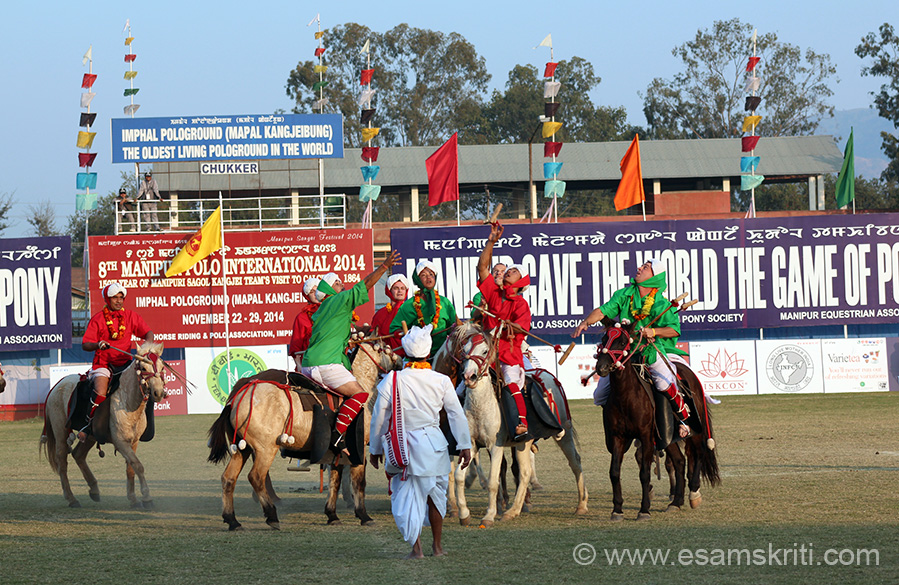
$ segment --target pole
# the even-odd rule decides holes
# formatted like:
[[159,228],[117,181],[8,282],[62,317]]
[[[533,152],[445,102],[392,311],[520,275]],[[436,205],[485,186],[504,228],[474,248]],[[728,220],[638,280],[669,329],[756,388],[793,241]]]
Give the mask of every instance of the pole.
[[[221,250],[222,262],[222,274],[223,302],[225,326],[226,355],[227,369],[229,385],[228,391],[230,391],[230,387],[237,381],[236,378],[232,379],[232,375],[230,355],[230,338],[229,317],[227,287],[226,247],[224,235],[224,224],[223,213],[220,212],[219,216],[220,220],[220,224],[219,228],[222,235],[222,246]],[[219,190],[219,207],[223,206],[222,193]]]

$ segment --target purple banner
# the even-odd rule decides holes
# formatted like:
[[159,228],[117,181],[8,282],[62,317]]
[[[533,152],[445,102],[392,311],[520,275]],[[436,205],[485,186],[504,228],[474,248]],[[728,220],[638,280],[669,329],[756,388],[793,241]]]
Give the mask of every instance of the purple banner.
[[0,239],[0,352],[25,350],[69,348],[72,344],[71,279],[70,236]]
[[[749,219],[543,224],[507,224],[501,240],[494,249],[494,262],[521,263],[530,271],[532,286],[524,293],[532,309],[534,332],[570,333],[587,313],[608,300],[614,291],[626,285],[644,260],[655,255],[666,265],[668,288],[664,295],[671,299],[685,292],[699,302],[680,316],[684,329],[721,329],[876,323],[899,317],[899,214],[869,214],[865,215],[825,215]],[[418,261],[426,259],[439,265],[438,289],[454,303],[460,317],[470,315],[464,307],[476,292],[476,261],[489,233],[489,226],[466,227],[393,229],[391,234],[392,246],[401,252],[408,276]]]

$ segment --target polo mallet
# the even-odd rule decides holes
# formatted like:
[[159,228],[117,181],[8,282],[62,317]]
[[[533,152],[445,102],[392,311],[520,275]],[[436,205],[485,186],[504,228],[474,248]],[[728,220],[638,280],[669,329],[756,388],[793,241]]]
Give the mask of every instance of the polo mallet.
[[[504,324],[514,331],[522,333],[554,349],[555,353],[562,353],[561,345],[553,344],[529,332],[524,330],[516,324],[503,319],[494,314],[486,309],[478,308],[479,311],[487,315],[496,319],[501,323]],[[469,308],[474,308],[474,304],[470,302],[466,305]]]
[[494,210],[492,214],[489,219],[483,221],[484,224],[493,224],[497,223],[498,216],[504,204],[500,203],[494,208]]

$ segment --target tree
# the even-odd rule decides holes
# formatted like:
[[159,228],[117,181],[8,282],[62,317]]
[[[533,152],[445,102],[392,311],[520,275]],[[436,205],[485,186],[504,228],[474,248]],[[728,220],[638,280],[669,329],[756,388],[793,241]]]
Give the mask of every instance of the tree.
[[48,236],[58,236],[59,232],[56,227],[56,219],[55,210],[52,204],[49,200],[44,200],[35,205],[28,205],[28,216],[26,220],[33,230],[35,236],[43,237]]
[[0,194],[0,234],[2,234],[5,229],[9,227],[9,213],[14,203],[13,194],[9,193]]
[[[643,96],[645,113],[651,139],[687,138],[724,138],[740,136],[744,114],[746,65],[753,51],[750,42],[753,26],[736,18],[728,21],[716,21],[711,28],[698,30],[695,38],[673,49],[672,54],[683,62],[684,69],[669,80],[657,78],[652,81]],[[835,78],[836,70],[827,54],[821,54],[778,41],[775,32],[757,36],[757,54],[761,59],[754,72],[760,79],[759,94],[763,100],[758,113],[765,116],[755,132],[763,136],[803,135],[812,134],[823,117],[833,116],[833,107],[825,101],[834,94],[829,86]]]
[[[439,145],[453,133],[468,127],[479,114],[489,79],[484,59],[478,55],[473,45],[456,33],[447,34],[402,24],[384,33],[378,33],[356,23],[348,23],[325,31],[327,67],[325,95],[331,101],[325,111],[337,111],[345,117],[345,146],[361,147],[360,107],[357,102],[360,92],[360,72],[366,65],[365,56],[360,54],[363,44],[369,40],[374,71],[372,84],[375,94],[372,104],[377,110],[372,124],[381,128],[377,145],[390,146]],[[311,112],[318,95],[312,92],[313,83],[318,80],[313,61],[303,61],[288,75],[286,94],[296,102],[293,112]]]
[[[880,38],[874,33],[868,33],[854,51],[862,59],[869,57],[873,59],[873,64],[862,67],[862,76],[886,77],[889,82],[882,85],[879,92],[874,94],[874,103],[881,117],[892,122],[895,128],[899,129],[899,38],[890,24],[885,23],[879,28]],[[886,132],[882,132],[882,149],[890,161],[887,167],[881,175],[884,180],[899,181],[899,138]]]

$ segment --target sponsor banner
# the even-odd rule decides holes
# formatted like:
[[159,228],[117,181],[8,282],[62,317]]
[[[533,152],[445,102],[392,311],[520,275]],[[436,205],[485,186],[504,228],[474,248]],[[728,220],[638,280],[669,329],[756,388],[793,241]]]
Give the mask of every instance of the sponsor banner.
[[0,352],[70,348],[72,344],[71,303],[71,240],[69,236],[0,239]]
[[[185,360],[173,360],[165,362],[179,374],[181,379],[173,373],[167,367],[164,371],[164,378],[167,397],[159,402],[154,404],[154,412],[156,416],[188,414],[188,406],[187,402],[188,390],[182,381],[186,376]],[[190,392],[199,392],[205,390],[204,386],[200,385],[196,390]]]
[[274,115],[247,115],[162,118],[127,118],[111,120],[112,163],[204,161],[319,158],[343,158],[343,117],[338,114],[278,114]]
[[759,394],[779,394],[820,393],[824,392],[823,381],[823,366],[821,356],[821,341],[816,339],[812,340],[756,340],[757,368]]
[[824,389],[825,393],[889,391],[889,380],[887,347],[885,338],[853,338],[851,339],[827,339],[821,340],[822,359],[823,363]]
[[69,364],[50,366],[49,371],[49,381],[51,390],[63,377],[74,374],[82,375],[86,375],[90,372],[92,365],[91,363],[83,363],[79,364]]
[[702,384],[706,395],[754,395],[758,393],[755,340],[739,340],[722,342],[690,342],[689,347],[692,368]]
[[[120,282],[128,291],[125,306],[139,313],[155,333],[156,339],[171,347],[208,347],[213,343],[225,343],[224,303],[228,303],[229,336],[231,344],[250,346],[289,342],[294,320],[305,300],[302,294],[303,282],[310,277],[336,272],[348,287],[355,285],[373,270],[372,231],[349,230],[304,230],[261,232],[227,231],[224,238],[227,249],[223,266],[222,251],[217,251],[182,274],[166,279],[164,272],[184,244],[185,235],[167,234],[124,236],[99,236],[90,238],[91,290],[98,291],[109,283]],[[370,322],[374,310],[372,300],[356,310],[363,322]],[[103,300],[99,294],[91,294],[92,312],[102,311]]]
[[551,347],[534,345],[529,349],[536,359],[534,365],[548,371],[557,377],[561,384],[568,399],[591,399],[598,380],[598,375],[591,375],[586,384],[582,383],[583,378],[594,371],[596,360],[593,356],[596,352],[596,345],[576,345],[563,365],[558,367],[557,362],[562,354],[557,354]]
[[889,375],[890,379],[889,388],[890,391],[899,392],[899,338],[893,337],[887,337],[885,341],[887,348],[887,353],[889,368]]
[[287,345],[272,345],[268,346],[236,347],[230,348],[230,373],[228,369],[228,358],[225,347],[185,348],[186,377],[198,385],[199,390],[187,395],[187,409],[189,414],[217,414],[221,412],[233,384],[241,378],[251,376],[267,369],[280,368],[287,360]]
[[[666,265],[668,288],[664,295],[670,299],[684,292],[699,302],[681,316],[683,329],[720,329],[874,323],[899,316],[899,214],[869,214],[861,215],[822,215],[775,218],[507,225],[503,236],[494,249],[494,262],[522,263],[530,273],[531,285],[524,295],[531,307],[535,333],[569,334],[589,311],[607,301],[615,291],[625,286],[645,259],[656,256]],[[438,265],[438,290],[452,301],[461,317],[470,315],[465,306],[477,291],[477,260],[489,233],[489,226],[392,229],[392,246],[402,253],[405,274],[410,275],[417,262],[426,259]]]

